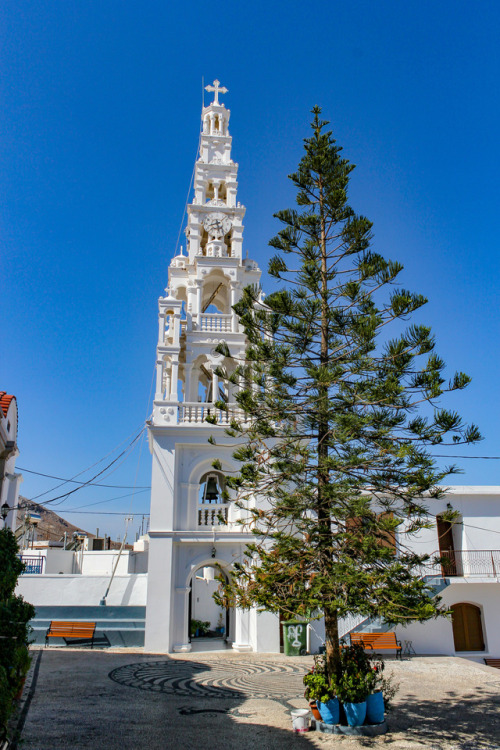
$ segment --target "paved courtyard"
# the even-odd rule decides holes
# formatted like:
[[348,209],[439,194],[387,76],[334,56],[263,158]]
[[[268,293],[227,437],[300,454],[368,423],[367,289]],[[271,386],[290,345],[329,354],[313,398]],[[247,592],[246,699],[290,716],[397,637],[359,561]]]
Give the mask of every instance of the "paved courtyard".
[[174,658],[128,651],[94,651],[65,648],[52,648],[34,652],[34,668],[21,713],[22,734],[18,744],[19,750],[58,750],[63,748],[125,750],[129,748],[215,750],[221,748],[248,750],[278,750],[292,748],[379,748],[470,750],[500,747],[500,671],[455,658],[415,658],[401,662],[388,661],[386,671],[393,673],[400,686],[392,711],[388,716],[389,734],[372,739],[322,735],[316,732],[295,736],[291,730],[290,711],[295,707],[307,707],[303,698],[302,676],[313,661],[310,657],[290,658],[257,654],[201,653]]

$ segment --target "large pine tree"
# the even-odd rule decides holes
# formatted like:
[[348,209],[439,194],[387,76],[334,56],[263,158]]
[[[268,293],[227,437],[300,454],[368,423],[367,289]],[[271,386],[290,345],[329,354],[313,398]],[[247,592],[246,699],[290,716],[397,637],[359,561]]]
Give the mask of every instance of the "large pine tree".
[[[270,244],[277,252],[270,262],[269,273],[282,284],[263,301],[260,290],[248,287],[236,308],[249,340],[246,359],[230,378],[242,387],[237,397],[245,417],[232,421],[229,435],[241,438],[235,457],[242,462],[238,476],[228,476],[228,487],[236,492],[238,503],[248,511],[255,537],[242,564],[236,565],[219,601],[245,608],[253,606],[292,616],[323,612],[325,620],[327,662],[330,675],[339,671],[338,619],[351,614],[375,616],[393,624],[427,620],[443,613],[439,601],[421,577],[426,558],[411,551],[406,540],[433,521],[424,498],[440,495],[439,483],[457,467],[437,468],[428,448],[434,445],[471,443],[481,438],[476,427],[464,425],[459,415],[436,404],[444,393],[465,388],[471,379],[461,372],[445,382],[443,360],[434,352],[434,339],[428,326],[406,324],[407,319],[426,302],[424,297],[401,288],[397,281],[403,266],[371,250],[372,223],[349,207],[347,192],[352,165],[344,158],[317,106],[313,109],[312,137],[305,139],[305,152],[296,172],[289,176],[297,190],[296,207],[275,214],[284,226]],[[392,541],[397,530],[397,553]]]

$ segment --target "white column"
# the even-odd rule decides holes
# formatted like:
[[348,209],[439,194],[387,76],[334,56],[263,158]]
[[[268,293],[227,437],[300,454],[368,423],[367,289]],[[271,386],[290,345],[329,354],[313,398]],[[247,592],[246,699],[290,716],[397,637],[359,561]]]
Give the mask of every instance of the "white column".
[[250,629],[250,612],[237,609],[231,610],[231,614],[235,619],[235,624],[234,631],[235,637],[232,646],[233,649],[238,652],[247,652],[252,651],[252,647],[250,643],[249,633]]
[[179,346],[180,334],[180,313],[176,312],[173,316],[173,346]]
[[218,376],[214,369],[212,372],[212,402],[215,403],[219,398],[219,385]]
[[184,370],[185,374],[184,397],[184,401],[191,402],[197,399],[193,399],[191,378],[192,374],[192,369],[193,365],[192,363],[186,364]]
[[163,400],[163,368],[164,364],[163,360],[157,360],[156,367],[156,387],[155,400]]
[[159,315],[159,329],[158,342],[160,345],[164,345],[165,341],[165,312],[166,311],[162,310]]
[[171,367],[171,382],[170,401],[178,401],[178,372],[179,364],[177,360],[172,360]]
[[192,587],[175,587],[175,600],[176,604],[175,611],[174,635],[178,640],[173,644],[172,649],[174,653],[186,653],[192,650],[191,644],[189,641],[189,623],[188,619],[189,611],[189,594]]
[[232,325],[232,332],[237,333],[239,328],[238,321],[238,317],[233,309],[232,309],[238,300],[237,299],[237,285],[232,281],[230,288],[230,301],[231,305]]
[[202,310],[202,286],[203,282],[201,280],[197,280],[196,283],[197,287],[196,294],[197,316],[198,324],[198,330],[202,329],[201,328],[201,317],[200,317]]

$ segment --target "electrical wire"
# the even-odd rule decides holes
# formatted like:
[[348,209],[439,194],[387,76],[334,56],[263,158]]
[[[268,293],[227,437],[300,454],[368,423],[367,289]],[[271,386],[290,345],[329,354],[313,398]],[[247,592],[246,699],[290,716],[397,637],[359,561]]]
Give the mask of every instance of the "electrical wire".
[[135,429],[132,433],[119,443],[109,452],[105,456],[94,463],[85,469],[79,472],[72,477],[71,480],[66,480],[62,481],[62,483],[31,498],[33,501],[40,497],[41,497],[54,491],[68,482],[75,480],[79,476],[85,473],[104,461],[111,455],[133,435],[137,432]]
[[[66,479],[52,475],[46,474],[25,468],[21,467],[15,467],[21,471],[29,473],[48,478],[56,479],[65,483],[70,483],[82,485],[89,485],[89,483],[83,482],[72,479]],[[90,483],[93,487],[100,487],[124,489],[134,489],[134,485],[112,485],[97,483]],[[150,486],[138,486],[137,489],[150,489]],[[46,494],[52,490],[48,490],[47,493],[42,494]]]
[[[102,475],[133,447],[144,432],[145,426],[143,426],[139,432],[125,449],[103,469],[96,474],[83,484],[61,495],[55,497],[49,500],[44,503],[45,506],[58,500],[66,498],[78,491],[91,484],[93,480]],[[30,498],[31,502],[37,498]],[[97,462],[101,464],[101,461]]]
[[500,460],[500,456],[465,456],[453,455],[435,454],[430,456],[433,458],[454,458],[458,459],[479,460]]

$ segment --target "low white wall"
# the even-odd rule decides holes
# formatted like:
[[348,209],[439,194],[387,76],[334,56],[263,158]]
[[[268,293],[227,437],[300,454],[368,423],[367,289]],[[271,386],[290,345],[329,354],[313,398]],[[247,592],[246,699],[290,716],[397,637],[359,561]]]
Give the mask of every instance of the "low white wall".
[[[19,578],[16,593],[21,594],[24,598],[35,606],[97,606],[104,595],[109,583],[110,576],[70,575],[66,574],[58,575],[49,574],[45,575],[23,575]],[[107,599],[107,604],[111,606],[131,606],[135,605],[146,606],[147,582],[147,574],[116,575],[114,577]]]
[[[83,552],[81,558],[81,571],[82,575],[111,575],[114,566],[118,560],[116,574],[124,575],[129,574],[147,572],[147,564],[148,552],[139,552],[135,553],[129,550],[123,551],[118,561],[119,550],[107,550],[105,551],[91,551]],[[78,558],[80,553],[76,553]]]
[[34,558],[44,558],[43,569],[43,574],[60,574],[58,573],[70,574],[78,572],[75,566],[74,552],[60,548],[44,548],[36,549],[32,549],[24,550],[22,554],[23,558],[31,559]]

